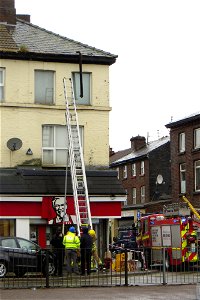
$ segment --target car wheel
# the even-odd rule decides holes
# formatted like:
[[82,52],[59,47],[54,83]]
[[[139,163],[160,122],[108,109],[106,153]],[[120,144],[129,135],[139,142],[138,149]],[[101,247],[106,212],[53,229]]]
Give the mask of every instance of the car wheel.
[[5,276],[7,272],[7,267],[5,262],[4,261],[0,261],[0,278],[6,277]]
[[15,272],[16,277],[19,277],[17,278],[22,277],[25,275],[26,271],[24,269],[18,268],[19,269],[15,269],[14,274]]

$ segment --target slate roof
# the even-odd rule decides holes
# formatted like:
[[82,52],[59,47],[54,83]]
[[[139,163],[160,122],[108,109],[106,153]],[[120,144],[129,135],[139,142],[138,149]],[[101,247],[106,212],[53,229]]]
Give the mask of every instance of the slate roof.
[[157,140],[150,142],[144,147],[140,149],[137,151],[133,151],[133,150],[128,154],[114,161],[110,164],[110,167],[116,166],[121,164],[125,162],[126,161],[139,159],[139,158],[147,156],[150,152],[169,142],[170,141],[170,137],[168,135]]
[[[34,195],[39,196],[46,195],[63,195],[65,187],[65,170],[49,170],[33,168],[29,169],[18,168],[14,169],[10,168],[2,168],[0,171],[0,195]],[[89,195],[124,195],[126,194],[117,177],[117,172],[109,170],[97,170],[93,171],[86,171],[88,189]],[[67,189],[67,195],[73,195],[72,189],[70,172],[67,179],[68,184]]]
[[174,128],[174,127],[189,123],[190,122],[192,122],[198,120],[200,121],[200,112],[195,112],[197,113],[194,113],[184,118],[174,121],[171,122],[165,125],[166,128]]
[[[118,56],[110,53],[68,38],[52,32],[28,22],[18,19],[17,18],[16,26],[8,26],[8,31],[11,39],[13,39],[15,47],[19,49],[18,54],[25,58],[31,53],[33,57],[37,54],[58,56],[57,57],[61,56],[62,58],[68,56],[77,56],[77,51],[81,52],[82,56],[86,61],[86,57],[92,59],[97,58],[102,61],[98,63],[102,63],[104,57],[104,62],[107,62],[107,64],[113,64]],[[0,37],[0,45],[4,38],[3,33]],[[9,48],[9,42],[7,39],[8,48],[4,47],[7,49]]]
[[116,152],[109,157],[110,164],[129,154],[132,152],[132,148],[127,148],[129,149],[120,150]]

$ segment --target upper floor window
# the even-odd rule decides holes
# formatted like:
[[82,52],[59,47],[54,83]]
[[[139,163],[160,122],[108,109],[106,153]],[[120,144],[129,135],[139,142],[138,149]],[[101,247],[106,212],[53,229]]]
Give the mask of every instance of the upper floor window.
[[181,153],[185,152],[185,133],[183,132],[184,133],[180,133],[179,136],[179,153]]
[[5,70],[4,68],[0,68],[0,101],[1,103],[4,99],[5,82]]
[[126,190],[125,188],[126,196],[126,200],[124,202],[125,207],[128,203],[128,198],[127,200],[128,194],[127,188]]
[[[66,162],[68,145],[67,131],[66,126],[58,125],[44,125],[42,128],[42,152],[43,164],[46,165],[53,165],[66,166]],[[83,127],[80,127],[80,135],[82,141],[83,139]]]
[[186,165],[187,164],[183,163],[181,164],[180,165],[180,192],[182,193],[186,193]]
[[72,76],[73,78],[74,93],[75,99],[77,104],[84,105],[90,105],[91,101],[91,74],[89,73],[82,73],[83,89],[83,97],[81,97],[80,80],[80,73],[78,72],[73,72]]
[[119,167],[116,168],[117,173],[117,177],[119,180]]
[[200,148],[200,128],[198,128],[194,130],[194,149],[196,149]]
[[194,165],[195,171],[195,191],[200,191],[200,160],[196,161],[195,162],[195,167]]
[[55,72],[53,71],[35,70],[35,103],[39,104],[50,105],[54,103],[54,92],[55,88],[54,86],[55,76]]
[[127,177],[127,165],[123,166],[123,178],[126,179]]
[[133,204],[136,204],[136,199],[137,201],[136,196],[136,188],[132,188],[132,196]]
[[133,163],[132,166],[132,176],[136,176],[136,163]]
[[145,203],[145,186],[141,186],[141,190],[140,188],[141,192],[141,203]]
[[145,172],[144,167],[144,161],[141,161],[140,168],[140,175],[144,175]]

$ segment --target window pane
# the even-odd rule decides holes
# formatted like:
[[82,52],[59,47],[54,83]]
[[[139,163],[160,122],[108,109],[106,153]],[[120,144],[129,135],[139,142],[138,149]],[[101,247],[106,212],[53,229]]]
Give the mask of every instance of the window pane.
[[141,171],[140,175],[144,175],[144,161],[141,161]]
[[54,130],[53,126],[43,126],[43,138],[42,143],[43,147],[53,147],[54,143],[53,140],[54,142]]
[[136,188],[133,188],[132,191],[133,204],[136,204]]
[[0,101],[4,99],[4,87],[2,86],[0,86]]
[[185,152],[185,133],[180,133],[179,136],[179,152]]
[[4,82],[3,77],[3,69],[0,69],[0,85],[3,85]]
[[36,103],[45,104],[53,104],[54,94],[54,72],[52,71],[35,71],[35,101]]
[[199,128],[195,130],[195,139],[194,137],[195,143],[195,149],[198,148],[200,148],[200,128]]
[[67,150],[56,150],[56,164],[59,165],[66,165],[67,157]]
[[[65,125],[44,125],[42,131],[42,142],[43,160],[43,164],[62,165],[66,166],[66,159],[68,142],[67,135],[67,129]],[[83,141],[83,127],[80,127],[80,135]]]
[[4,69],[0,68],[0,101],[4,100]]
[[56,127],[56,131],[55,140],[56,138],[55,144],[57,148],[61,147],[62,148],[67,148],[67,130],[66,126],[58,126]]
[[83,96],[81,99],[80,94],[80,73],[73,73],[73,83],[74,87],[75,99],[77,104],[89,105],[90,103],[90,74],[88,73],[84,73],[82,74],[83,84]]
[[53,164],[53,150],[43,150],[43,163],[46,164]]
[[186,192],[186,164],[184,163],[182,164],[180,164],[180,185],[181,191],[179,192],[184,193]]
[[195,164],[195,191],[200,191],[200,161],[196,161]]

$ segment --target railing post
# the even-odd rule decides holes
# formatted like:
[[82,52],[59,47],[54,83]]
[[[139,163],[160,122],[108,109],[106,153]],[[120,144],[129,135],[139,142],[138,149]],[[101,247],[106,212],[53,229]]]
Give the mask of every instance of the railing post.
[[128,286],[128,262],[127,255],[128,257],[127,253],[127,249],[125,249],[125,286]]
[[45,269],[46,273],[45,271],[46,275],[46,288],[49,288],[50,287],[49,282],[49,252],[50,251],[46,250],[46,256],[45,265]]
[[163,247],[163,285],[166,285],[167,284],[166,279],[166,262],[165,251],[165,247]]

